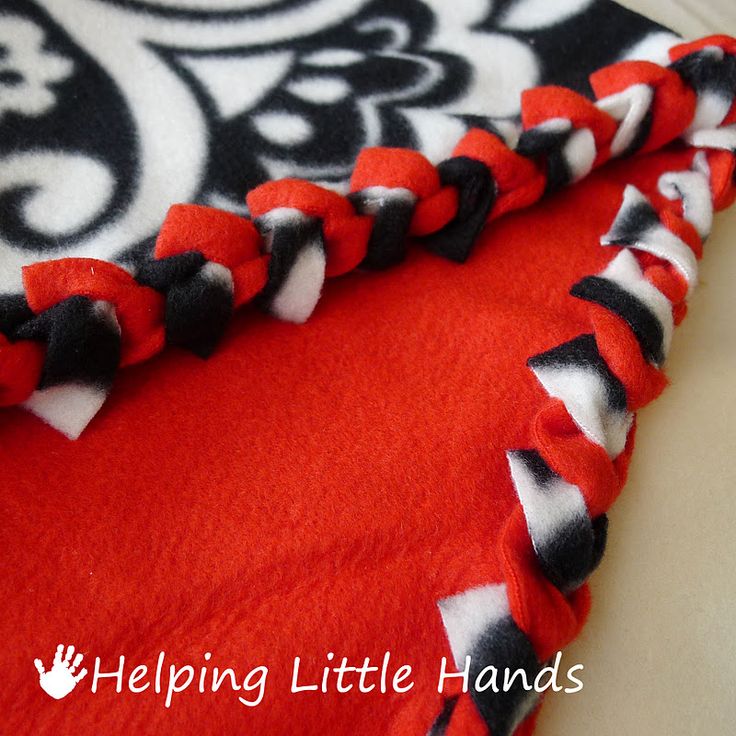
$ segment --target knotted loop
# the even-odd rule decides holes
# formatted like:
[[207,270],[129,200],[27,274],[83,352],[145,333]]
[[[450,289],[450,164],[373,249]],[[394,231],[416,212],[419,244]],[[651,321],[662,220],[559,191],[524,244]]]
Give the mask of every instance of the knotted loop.
[[71,297],[82,296],[93,302],[101,301],[113,305],[115,318],[121,330],[121,348],[120,365],[124,366],[145,360],[161,350],[164,344],[163,309],[163,297],[153,289],[140,285],[127,270],[113,263],[87,258],[67,258],[32,264],[23,268],[23,279],[27,302],[34,314],[38,315]]
[[348,197],[358,213],[373,217],[373,224],[367,247],[367,254],[359,266],[374,270],[381,270],[400,263],[406,256],[408,245],[407,239],[414,215],[416,203],[437,193],[440,187],[439,177],[434,166],[420,153],[405,149],[367,148],[359,153],[351,180],[351,192]]
[[285,179],[265,183],[247,194],[247,203],[253,218],[260,219],[272,210],[287,209],[296,210],[304,216],[320,221],[326,254],[325,275],[329,277],[337,276],[351,271],[365,258],[371,227],[371,218],[357,214],[349,201],[335,192],[306,181],[294,179]]

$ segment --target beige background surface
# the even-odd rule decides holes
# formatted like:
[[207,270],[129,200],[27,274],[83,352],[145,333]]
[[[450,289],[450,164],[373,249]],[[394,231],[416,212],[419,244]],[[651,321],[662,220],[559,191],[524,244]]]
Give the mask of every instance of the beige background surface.
[[[604,736],[626,734],[637,736],[728,736],[736,733],[736,207],[718,216],[701,265],[699,286],[690,302],[688,317],[676,333],[666,368],[671,384],[662,397],[639,413],[637,445],[627,486],[611,513],[607,555],[591,583],[594,601],[592,614],[581,638],[566,650],[562,664],[583,663],[584,688],[579,694],[549,696],[539,721],[538,736]],[[621,3],[661,22],[690,38],[717,32],[736,35],[736,0],[625,0]]]

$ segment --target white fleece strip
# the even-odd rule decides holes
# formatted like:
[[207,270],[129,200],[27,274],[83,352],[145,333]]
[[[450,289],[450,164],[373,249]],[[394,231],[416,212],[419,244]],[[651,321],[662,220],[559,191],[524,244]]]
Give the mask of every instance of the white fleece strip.
[[653,89],[648,85],[641,83],[627,88],[618,93],[600,99],[595,103],[599,108],[608,113],[620,123],[611,143],[610,150],[613,157],[619,156],[630,147],[638,134],[644,119],[651,106],[653,98]]
[[213,261],[209,261],[200,269],[200,273],[204,279],[211,283],[217,284],[222,288],[232,294],[234,290],[234,284],[231,271],[225,266]]
[[321,240],[315,239],[304,245],[299,252],[286,278],[271,303],[270,312],[279,319],[299,324],[304,323],[312,313],[319,299],[325,278],[326,256]]
[[586,128],[581,128],[574,131],[568,139],[563,148],[563,155],[571,174],[571,181],[575,182],[587,176],[592,169],[597,154],[594,136],[592,132]]
[[666,172],[659,178],[658,187],[663,195],[673,201],[681,199],[683,203],[683,214],[685,219],[693,225],[701,238],[705,239],[710,233],[713,221],[713,208],[709,177],[700,170],[689,170],[691,171]]
[[530,130],[547,133],[561,133],[566,132],[572,129],[572,123],[568,118],[558,117],[550,118],[542,122],[535,126]]
[[80,384],[64,384],[34,391],[22,406],[70,439],[76,440],[102,406],[107,396],[107,392],[97,387]]
[[[688,285],[689,294],[697,283],[697,260],[691,248],[682,240],[660,223],[642,231],[637,240],[626,244],[626,246],[651,253],[656,256],[671,263],[684,277]],[[626,216],[628,212],[638,205],[645,204],[652,207],[649,201],[635,185],[630,184],[625,187],[622,204],[611,228],[600,240],[602,245],[619,245],[615,241],[618,220]]]
[[717,128],[723,121],[731,108],[732,100],[731,96],[725,96],[713,90],[706,90],[698,94],[695,113],[693,120],[684,134],[688,135],[701,130],[711,130]]
[[643,237],[630,245],[630,247],[654,254],[658,257],[668,261],[681,273],[688,285],[688,295],[697,284],[697,260],[692,250],[684,241],[663,225],[659,225],[645,233]]
[[542,549],[559,537],[560,531],[573,524],[578,526],[589,517],[585,501],[578,487],[558,478],[542,485],[538,483],[535,475],[529,468],[521,455],[513,452],[507,452],[507,458],[513,483],[522,506],[531,538],[536,549]]
[[570,366],[535,366],[532,370],[549,395],[562,401],[576,424],[589,440],[604,448],[611,458],[615,459],[624,448],[627,436],[633,420],[633,415],[627,411],[610,410],[606,384],[600,374],[595,370],[579,366]]
[[[76,440],[101,408],[107,398],[107,391],[97,386],[75,383],[69,383],[36,390],[21,405],[70,439]],[[116,315],[114,304],[100,300],[93,303],[95,314],[105,321],[119,334],[121,330]]]
[[494,584],[469,589],[461,593],[439,600],[438,605],[453,656],[458,669],[463,669],[465,665],[465,657],[473,652],[477,643],[487,630],[498,621],[510,615],[510,611],[505,584]]
[[732,124],[727,126],[711,129],[698,130],[683,136],[684,140],[690,145],[697,148],[710,148],[733,151],[736,150],[736,124]]
[[663,330],[663,342],[662,346],[665,356],[669,353],[674,327],[671,303],[663,293],[644,277],[642,270],[636,258],[630,250],[623,248],[599,275],[615,283],[620,287],[637,298],[641,302],[655,315]]
[[[321,239],[314,239],[303,246],[297,255],[288,275],[271,302],[270,312],[279,319],[299,324],[304,323],[312,313],[319,299],[325,278],[326,256]],[[272,209],[258,219],[258,224],[263,240],[265,252],[270,253],[272,249],[273,233],[278,225],[302,223],[308,219],[301,211],[295,208],[281,207]]]
[[306,217],[299,209],[287,207],[278,207],[270,210],[257,219],[257,225],[263,240],[263,246],[264,252],[271,253],[272,244],[273,230],[277,225],[288,224],[294,224],[305,221]]
[[360,191],[360,195],[365,198],[365,213],[375,215],[383,204],[387,202],[404,202],[408,204],[414,204],[417,198],[415,194],[410,190],[400,187],[392,188],[380,186],[371,186]]

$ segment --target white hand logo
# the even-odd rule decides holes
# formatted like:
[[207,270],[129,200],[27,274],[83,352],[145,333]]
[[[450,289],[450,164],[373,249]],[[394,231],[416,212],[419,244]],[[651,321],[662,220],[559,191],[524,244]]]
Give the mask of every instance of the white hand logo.
[[35,659],[34,663],[39,674],[39,684],[47,694],[56,699],[62,699],[72,691],[76,685],[88,672],[85,667],[74,677],[74,673],[84,657],[79,652],[70,664],[70,660],[75,650],[73,645],[67,646],[66,655],[62,661],[64,646],[59,643],[54,657],[52,669],[47,673],[40,659]]

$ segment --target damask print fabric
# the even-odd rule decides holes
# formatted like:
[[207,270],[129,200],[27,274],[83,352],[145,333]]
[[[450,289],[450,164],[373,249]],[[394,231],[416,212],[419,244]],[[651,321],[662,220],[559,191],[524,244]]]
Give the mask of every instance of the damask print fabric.
[[585,92],[590,72],[625,57],[664,60],[675,35],[612,3],[588,0],[493,2],[318,0],[307,2],[139,2],[83,0],[4,0],[0,25],[3,102],[0,111],[0,290],[7,293],[21,289],[20,266],[50,257],[85,256],[112,260],[148,249],[171,203],[195,201],[243,212],[245,193],[265,181],[290,175],[340,187],[347,182],[360,149],[375,145],[408,147],[423,151],[435,163],[446,157],[469,127],[481,127],[513,135],[508,119],[519,115],[521,91],[542,84],[562,84]]
[[[0,9],[0,409],[5,610],[0,622],[8,684],[1,703],[8,733],[383,734],[449,736],[525,736],[533,731],[541,695],[528,687],[580,631],[591,604],[586,580],[604,555],[610,506],[623,486],[634,443],[635,412],[663,391],[665,358],[697,278],[697,266],[716,211],[733,202],[736,137],[736,40],[721,35],[686,44],[671,32],[610,2],[598,0],[513,1],[201,0],[6,0]],[[333,662],[378,663],[374,688],[293,690],[297,656],[303,682],[316,682]],[[480,686],[492,668],[519,670],[523,677],[506,691]],[[441,662],[469,671],[469,688],[456,677],[437,690]],[[245,672],[267,666],[268,680],[256,701]],[[404,692],[385,685],[405,663],[413,685]],[[48,673],[37,654],[58,651]]]

